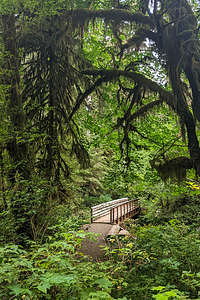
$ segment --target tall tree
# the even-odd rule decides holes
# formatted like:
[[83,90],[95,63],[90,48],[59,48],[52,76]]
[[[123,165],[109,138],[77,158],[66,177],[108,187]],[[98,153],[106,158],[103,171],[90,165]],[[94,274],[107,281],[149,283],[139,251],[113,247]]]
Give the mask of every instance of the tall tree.
[[[113,33],[119,48],[118,58],[124,62],[121,69],[118,67],[114,69],[96,69],[84,70],[83,74],[99,78],[93,86],[82,95],[78,99],[71,116],[76,112],[80,105],[88,95],[104,82],[109,82],[124,77],[133,82],[132,94],[133,96],[123,117],[118,120],[118,126],[123,127],[124,133],[124,141],[128,143],[128,132],[134,129],[133,122],[140,116],[157,106],[165,103],[179,116],[183,131],[186,127],[190,160],[185,160],[185,169],[194,167],[197,175],[200,175],[200,150],[196,130],[196,122],[200,121],[199,109],[200,75],[200,45],[199,38],[198,21],[194,11],[194,7],[188,0],[164,1],[156,0],[152,1],[142,0],[137,2],[137,6],[133,6],[133,2],[129,0],[129,10],[119,9],[114,4],[114,9],[90,11],[86,10],[75,10],[70,13],[77,22],[79,17],[82,20],[98,18],[104,19],[106,23],[110,23]],[[149,62],[149,67],[154,66],[158,59],[161,67],[165,69],[168,88],[156,81],[156,77],[149,74],[145,76],[144,67]],[[137,111],[135,110],[136,106],[145,96],[147,90],[158,96],[158,100],[148,103]],[[131,51],[142,51],[143,47],[143,61],[135,62],[135,55],[131,64],[125,65],[127,53],[130,55]],[[130,23],[129,32],[126,30],[127,42],[122,42],[123,28]],[[122,94],[126,90],[121,88]],[[140,70],[136,69],[139,64]],[[177,166],[180,162],[177,159]],[[153,55],[149,55],[150,50]],[[146,42],[144,51],[144,42]]]
[[15,181],[15,174],[17,170],[21,176],[22,176],[26,179],[28,179],[30,175],[30,168],[28,162],[28,149],[27,144],[22,140],[17,142],[17,137],[21,137],[19,136],[22,135],[25,128],[25,115],[23,110],[23,106],[21,93],[20,88],[20,61],[17,44],[16,29],[16,17],[12,14],[2,15],[1,19],[2,27],[2,36],[4,48],[4,73],[1,80],[4,85],[8,87],[7,94],[7,102],[8,112],[10,123],[10,132],[11,130],[10,138],[7,142],[6,147],[12,162],[12,166],[9,172],[9,179],[13,184]]
[[[6,98],[6,105],[8,109],[8,118],[4,120],[10,124],[8,137],[5,142],[7,152],[10,159],[10,169],[8,173],[8,181],[13,192],[10,208],[17,224],[16,228],[18,235],[32,237],[31,218],[34,213],[34,189],[31,184],[31,179],[38,175],[42,178],[49,181],[49,185],[55,186],[58,191],[58,199],[64,194],[64,188],[61,180],[69,175],[68,165],[64,155],[66,145],[70,144],[72,149],[82,163],[88,162],[88,155],[79,138],[78,126],[73,122],[69,123],[68,116],[72,108],[74,99],[84,85],[83,77],[78,71],[79,67],[85,63],[81,53],[80,32],[75,32],[70,17],[66,23],[60,11],[72,8],[69,2],[66,7],[64,2],[57,6],[49,5],[35,0],[30,8],[27,2],[16,1],[11,8],[7,2],[0,5],[3,52],[2,68],[5,72],[1,74],[1,84],[7,89]],[[5,168],[6,162],[1,154],[1,169]],[[49,191],[46,191],[46,200],[42,205],[48,207],[48,197]],[[26,192],[28,197],[23,197]]]

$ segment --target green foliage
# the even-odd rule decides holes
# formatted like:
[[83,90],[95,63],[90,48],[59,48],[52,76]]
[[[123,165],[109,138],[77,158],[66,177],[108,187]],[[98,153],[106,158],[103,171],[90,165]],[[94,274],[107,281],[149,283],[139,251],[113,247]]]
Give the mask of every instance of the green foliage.
[[153,186],[150,184],[136,184],[133,198],[134,197],[138,199],[144,209],[144,214],[142,214],[139,220],[140,224],[162,224],[170,220],[175,218],[180,221],[192,227],[198,228],[199,224],[199,190],[193,189],[190,188],[187,183],[182,185],[170,184],[165,183],[157,181]]
[[30,245],[30,250],[25,250],[18,246],[11,244],[0,247],[0,296],[4,299],[11,297],[30,299],[48,299],[57,298],[86,300],[87,299],[142,299],[146,300],[153,299],[197,299],[200,288],[199,274],[200,256],[200,239],[199,232],[192,231],[189,227],[176,220],[171,220],[168,224],[153,226],[128,225],[131,235],[121,239],[110,238],[110,244],[107,248],[107,262],[92,262],[82,255],[80,246],[82,239],[93,238],[90,234],[79,231],[73,232],[75,219],[71,219],[67,223],[58,225],[50,230],[56,234],[47,238],[46,242],[40,245],[36,243]]
[[110,276],[105,274],[108,268],[104,263],[99,263],[95,264],[87,261],[81,254],[79,249],[82,239],[90,236],[82,231],[74,233],[65,233],[57,240],[49,238],[48,243],[41,245],[33,244],[27,252],[18,246],[11,244],[0,248],[0,295],[2,299],[10,299],[10,297],[16,297],[16,299],[42,299],[50,299],[54,298],[65,299],[78,299],[82,300],[91,299],[115,299],[110,295],[114,282]]
[[[188,179],[185,185],[160,181],[157,173],[151,169],[150,161],[166,161],[179,155],[186,156],[188,151],[184,139],[185,123],[193,117],[190,105],[192,98],[189,82],[184,75],[184,64],[198,53],[185,53],[192,40],[191,51],[196,47],[198,37],[197,28],[193,30],[196,38],[183,41],[178,30],[184,26],[182,19],[186,20],[184,7],[176,12],[184,15],[176,23],[170,14],[171,9],[165,9],[166,1],[156,7],[156,0],[150,8],[156,12],[148,13],[149,1],[47,0],[1,0],[0,7],[1,21],[0,58],[0,220],[0,299],[36,299],[103,300],[198,299],[200,291],[199,183],[192,180],[194,172],[187,173]],[[104,262],[91,261],[81,253],[81,240],[95,237],[78,230],[89,220],[89,207],[122,196],[140,200],[143,209],[140,218],[133,224],[130,220],[126,225],[131,235],[124,238],[111,238],[106,248],[107,255]],[[165,48],[168,27],[178,34],[173,42],[181,44],[185,52],[172,55],[173,59],[180,56],[179,64],[174,66],[175,73],[180,71],[180,83],[171,86],[173,77],[168,80],[172,66],[168,69],[169,58]],[[127,72],[135,76],[137,80],[100,74],[86,75],[85,69],[101,69]],[[174,3],[192,5],[198,18],[199,7],[195,1],[174,1]],[[153,30],[147,25],[143,26],[141,20],[153,19]],[[137,23],[125,18],[136,11]],[[195,137],[199,129],[186,124]],[[102,9],[97,20],[94,14],[95,9]],[[179,103],[178,95],[184,93],[184,102]],[[156,48],[151,39],[158,34]],[[181,127],[174,115],[179,111]],[[187,107],[182,107],[188,102],[188,114],[183,116],[180,111],[185,114]],[[109,12],[111,20],[103,16]],[[157,101],[159,107],[150,106]],[[173,115],[167,104],[175,111]],[[151,42],[144,44],[146,37]],[[195,144],[189,140],[189,147]],[[192,167],[196,161],[195,153]],[[175,93],[177,97],[173,103]]]
[[175,290],[166,291],[166,288],[162,286],[159,286],[151,289],[154,291],[159,291],[157,295],[153,295],[153,298],[157,300],[161,300],[176,299],[181,299],[183,300],[188,298],[186,297],[185,297],[183,293],[179,292],[180,291],[173,289]]
[[113,261],[113,268],[112,273],[117,277],[117,269],[122,283],[124,279],[124,283],[120,288],[113,291],[114,296],[125,296],[129,299],[197,299],[200,292],[199,276],[200,254],[200,238],[199,231],[193,230],[189,227],[175,219],[163,225],[151,226],[153,225],[143,226],[133,225],[128,227],[131,235],[126,237],[122,240],[111,238],[111,250],[107,249],[111,261]]

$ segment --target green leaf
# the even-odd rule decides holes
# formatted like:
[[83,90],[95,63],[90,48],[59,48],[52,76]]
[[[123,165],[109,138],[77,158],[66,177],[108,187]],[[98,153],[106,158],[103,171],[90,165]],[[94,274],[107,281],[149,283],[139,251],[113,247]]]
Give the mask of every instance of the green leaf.
[[166,288],[163,286],[156,286],[158,287],[154,287],[150,290],[155,291],[161,291]]
[[15,296],[24,295],[29,295],[31,296],[32,294],[30,290],[23,288],[19,285],[11,285],[13,286],[9,286],[9,288],[11,292],[11,294]]
[[40,292],[41,291],[46,294],[48,289],[52,286],[51,285],[49,282],[45,282],[41,284],[42,285],[37,286],[37,288]]
[[113,283],[109,280],[106,278],[101,278],[99,279],[98,279],[95,281],[96,285],[97,283],[99,287],[102,288],[108,289],[108,288],[112,287]]

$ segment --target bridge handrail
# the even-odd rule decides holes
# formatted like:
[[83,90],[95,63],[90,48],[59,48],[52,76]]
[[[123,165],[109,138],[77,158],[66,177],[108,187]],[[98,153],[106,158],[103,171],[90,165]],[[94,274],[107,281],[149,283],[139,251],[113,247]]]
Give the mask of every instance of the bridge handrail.
[[[122,204],[117,206],[110,209],[110,223],[112,224],[117,223],[118,225],[119,221],[119,220],[123,220],[128,216],[130,217],[132,214],[132,212],[138,212],[136,211],[140,210],[140,206],[138,200],[130,200],[130,201],[123,203]],[[118,211],[120,210],[124,210],[124,214],[122,215],[121,216],[121,212]],[[115,215],[115,209],[116,211],[116,218]]]
[[109,206],[116,203],[120,203],[123,202],[128,201],[128,197],[124,198],[122,198],[113,200],[99,204],[91,207],[92,209],[96,209],[97,207],[97,209],[103,206],[103,207],[105,206]]
[[121,205],[123,205],[127,203],[129,203],[129,201],[127,201],[125,202],[119,203],[114,205],[114,204],[111,206],[109,206],[97,211],[94,211],[92,215],[94,216],[92,217],[101,216],[102,216],[108,213],[113,208],[115,208]]
[[[95,222],[95,221],[104,216],[110,214],[110,223],[118,222],[123,219],[128,215],[130,216],[133,211],[137,211],[140,206],[137,199],[133,200],[128,200],[128,198],[121,198],[97,205],[92,207],[91,210],[91,223]],[[124,213],[124,217],[120,215],[123,209]],[[117,216],[117,219],[113,216]],[[119,212],[120,209],[120,214]],[[116,210],[116,215],[115,213]]]
[[104,216],[110,212],[111,208],[115,207],[123,203],[124,203],[128,202],[128,198],[120,198],[122,199],[118,199],[114,200],[104,203],[91,207],[91,222],[98,217]]

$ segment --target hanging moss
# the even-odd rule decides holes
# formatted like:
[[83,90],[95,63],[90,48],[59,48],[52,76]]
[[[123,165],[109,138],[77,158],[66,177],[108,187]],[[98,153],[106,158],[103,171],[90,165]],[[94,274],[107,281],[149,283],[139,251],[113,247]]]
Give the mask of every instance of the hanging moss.
[[180,182],[186,179],[186,170],[189,169],[193,168],[193,164],[191,160],[189,158],[185,157],[179,157],[169,160],[162,161],[158,160],[153,160],[149,163],[151,163],[151,167],[157,170],[160,176],[163,181],[167,181],[169,179],[172,181],[176,181]]
[[98,10],[78,9],[65,13],[66,17],[71,17],[74,23],[79,24],[83,24],[89,20],[91,20],[95,18],[100,18],[105,20],[106,21],[115,20],[113,21],[122,22],[124,21],[129,22],[135,22],[135,23],[148,25],[152,27],[154,26],[154,23],[152,19],[147,16],[145,16],[141,13],[131,13],[130,11],[122,9],[116,9]]

